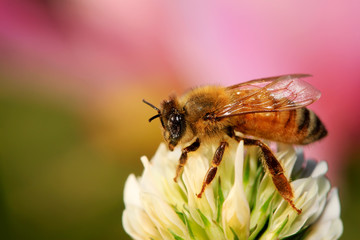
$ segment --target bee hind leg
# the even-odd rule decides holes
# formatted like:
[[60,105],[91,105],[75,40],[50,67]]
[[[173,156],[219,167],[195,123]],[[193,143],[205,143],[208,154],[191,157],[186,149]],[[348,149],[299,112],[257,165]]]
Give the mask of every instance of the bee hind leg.
[[301,214],[302,210],[296,207],[293,201],[294,197],[292,188],[289,181],[284,175],[284,171],[280,163],[273,154],[268,146],[261,141],[252,139],[241,138],[244,142],[245,145],[255,145],[260,147],[263,153],[264,160],[264,164],[271,176],[274,184],[277,190],[284,200],[286,200],[294,210],[296,210],[298,214]]
[[212,160],[211,165],[208,170],[204,178],[201,190],[199,194],[197,194],[195,195],[199,198],[201,198],[203,193],[204,193],[206,186],[210,184],[214,178],[216,174],[217,170],[217,168],[220,164],[222,160],[225,149],[228,145],[229,144],[225,141],[222,141],[216,151]]
[[183,149],[182,148],[182,153],[179,160],[179,163],[176,170],[176,174],[173,180],[176,182],[177,182],[177,178],[180,176],[187,161],[187,154],[190,152],[196,151],[200,146],[200,141],[197,137],[196,141],[187,147]]

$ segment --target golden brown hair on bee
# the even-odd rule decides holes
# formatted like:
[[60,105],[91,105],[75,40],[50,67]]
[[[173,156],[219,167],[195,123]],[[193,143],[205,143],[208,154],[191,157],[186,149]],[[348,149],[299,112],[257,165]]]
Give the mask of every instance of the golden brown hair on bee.
[[[212,141],[217,141],[219,146],[214,155],[211,166],[205,177],[198,197],[202,196],[206,186],[211,183],[216,174],[218,166],[221,162],[225,150],[229,145],[226,139],[232,138],[238,141],[244,140],[245,145],[256,145],[262,150],[265,168],[272,177],[274,185],[280,194],[299,214],[302,210],[295,207],[293,200],[293,193],[291,185],[285,176],[282,167],[267,145],[258,139],[263,139],[291,144],[298,144],[303,145],[311,143],[320,139],[327,135],[327,131],[317,115],[305,107],[320,98],[320,92],[309,84],[300,79],[310,75],[302,74],[294,74],[253,80],[228,87],[208,86],[196,88],[188,92],[179,98],[172,96],[161,103],[160,109],[143,100],[147,104],[159,113],[148,120],[150,121],[159,117],[162,125],[164,138],[168,145],[169,149],[173,150],[175,146],[179,145],[183,147],[181,155],[174,180],[180,175],[187,160],[188,153],[195,151],[199,148],[201,143]],[[241,133],[244,137],[239,137],[235,132]],[[251,140],[248,136],[255,138]]]

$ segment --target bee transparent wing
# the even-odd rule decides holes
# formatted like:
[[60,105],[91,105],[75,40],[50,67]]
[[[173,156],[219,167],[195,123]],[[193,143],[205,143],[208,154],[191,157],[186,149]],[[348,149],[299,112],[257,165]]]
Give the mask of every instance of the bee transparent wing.
[[279,81],[287,80],[292,79],[296,79],[300,78],[311,77],[311,75],[307,74],[292,74],[290,75],[283,75],[270,77],[266,78],[256,79],[241,83],[231,86],[227,87],[227,89],[242,90],[259,90],[259,89],[264,87],[269,84],[272,83]]
[[300,78],[311,76],[310,75],[300,74],[295,74],[293,75],[287,75],[253,80],[228,87],[227,90],[231,92],[232,98],[232,102],[221,109],[216,110],[213,115],[215,118],[219,118],[250,113],[265,112],[273,112],[289,110],[304,107],[319,99],[321,94],[321,92]]

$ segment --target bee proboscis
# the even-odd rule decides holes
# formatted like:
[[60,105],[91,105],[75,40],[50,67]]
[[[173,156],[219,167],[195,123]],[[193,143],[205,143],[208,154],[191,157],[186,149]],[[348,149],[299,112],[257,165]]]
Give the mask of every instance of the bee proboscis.
[[[148,120],[151,121],[156,118],[160,118],[162,126],[164,138],[170,150],[179,145],[183,146],[174,181],[181,174],[189,153],[197,150],[201,143],[217,140],[219,144],[211,164],[204,178],[201,190],[197,195],[200,199],[206,187],[214,178],[225,151],[228,146],[228,139],[232,138],[238,141],[243,140],[245,145],[251,145],[258,146],[262,152],[264,167],[271,176],[276,189],[285,200],[300,214],[302,209],[295,207],[293,190],[289,181],[285,176],[283,168],[270,149],[262,140],[267,140],[289,144],[304,145],[314,142],[326,136],[327,132],[319,118],[310,110],[305,107],[320,98],[320,92],[301,78],[311,76],[304,74],[292,74],[253,80],[228,87],[210,86],[199,87],[191,90],[179,98],[171,95],[169,99],[162,101],[160,109],[144,100],[143,101],[159,113]],[[243,137],[239,137],[236,132],[241,133]]]

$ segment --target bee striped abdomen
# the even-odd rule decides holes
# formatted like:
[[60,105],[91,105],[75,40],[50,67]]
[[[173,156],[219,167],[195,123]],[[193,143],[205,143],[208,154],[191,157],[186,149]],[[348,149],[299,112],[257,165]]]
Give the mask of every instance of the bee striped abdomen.
[[301,144],[308,144],[318,140],[326,136],[327,135],[327,131],[319,118],[315,113],[310,110],[306,108],[300,108],[302,109],[297,109],[297,111],[302,111],[302,118],[299,120],[298,131],[302,131],[306,134],[304,134],[304,138]]
[[302,108],[297,110],[296,110],[298,118],[297,125],[298,123],[297,130],[299,134],[302,130],[307,131],[309,128],[310,123],[311,119],[313,120],[315,114],[306,108]]
[[289,115],[284,127],[285,128],[289,127],[289,125],[293,122],[296,117],[296,115],[297,111],[295,110],[291,110],[290,112],[289,110]]
[[[312,111],[306,108],[298,108],[300,109],[293,110],[289,113],[289,117],[288,121],[294,121],[295,125],[293,127],[292,131],[291,131],[294,136],[295,144],[301,144],[303,145],[311,143],[324,137],[327,135],[327,131],[321,121],[316,114]],[[285,128],[290,126],[285,124]]]
[[278,112],[264,113],[247,114],[243,116],[239,116],[234,122],[234,129],[244,134],[256,137],[262,139],[286,143],[303,145],[308,144],[320,139],[325,136],[326,136],[327,132],[323,124],[314,112],[306,108],[293,109],[295,110]]

